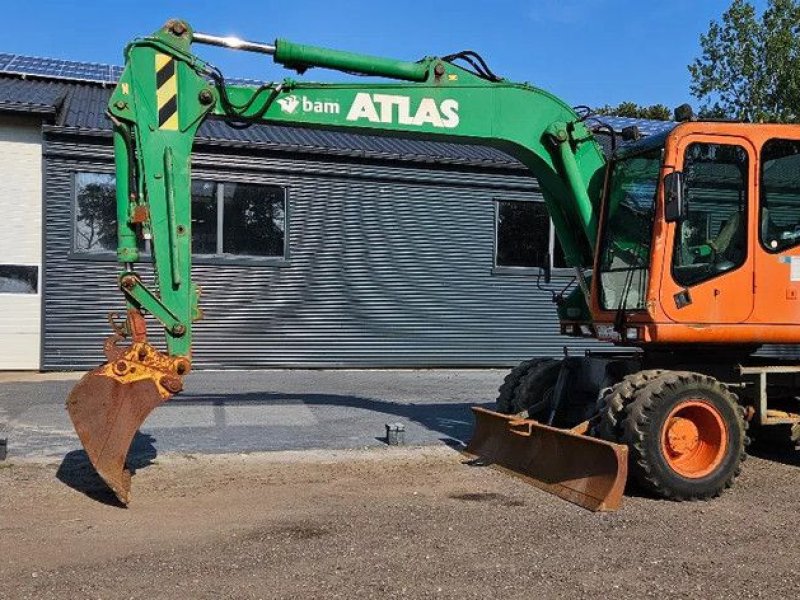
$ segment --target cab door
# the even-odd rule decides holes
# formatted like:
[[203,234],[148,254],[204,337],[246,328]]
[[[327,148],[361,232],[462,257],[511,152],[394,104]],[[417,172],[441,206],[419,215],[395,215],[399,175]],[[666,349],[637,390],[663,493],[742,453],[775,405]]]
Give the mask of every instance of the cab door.
[[794,128],[781,130],[779,136],[768,138],[761,148],[759,176],[758,238],[755,249],[755,279],[757,294],[752,321],[763,324],[784,325],[795,328],[800,321],[800,138]]
[[679,323],[703,325],[739,323],[747,320],[754,307],[753,278],[753,242],[750,224],[754,217],[753,184],[755,172],[756,154],[753,145],[747,139],[736,136],[688,135],[678,143],[676,169],[684,173],[687,214],[680,222],[668,224],[660,290],[660,304],[668,318]]

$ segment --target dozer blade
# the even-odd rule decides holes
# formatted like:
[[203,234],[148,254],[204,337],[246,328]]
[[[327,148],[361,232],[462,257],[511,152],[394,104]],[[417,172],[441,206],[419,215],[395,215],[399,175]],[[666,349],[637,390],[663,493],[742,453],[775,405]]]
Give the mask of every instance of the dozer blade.
[[523,478],[541,489],[593,511],[613,511],[620,507],[627,477],[627,447],[579,434],[574,431],[560,429],[541,424],[536,421],[503,414],[477,407],[472,407],[476,423],[474,435],[464,452],[484,463],[493,465]]
[[182,380],[171,368],[170,360],[146,343],[135,343],[127,349],[119,351],[112,361],[86,374],[71,391],[65,404],[75,429],[92,465],[122,503],[127,505],[130,497],[131,475],[125,466],[128,451],[135,435],[150,413],[182,388]]

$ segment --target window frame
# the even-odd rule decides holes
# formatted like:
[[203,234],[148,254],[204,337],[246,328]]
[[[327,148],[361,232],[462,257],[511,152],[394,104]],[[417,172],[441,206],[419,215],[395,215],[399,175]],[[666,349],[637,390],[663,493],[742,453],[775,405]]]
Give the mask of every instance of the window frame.
[[25,298],[36,297],[41,297],[42,293],[42,284],[43,270],[40,265],[27,262],[15,262],[9,261],[1,263],[0,267],[32,268],[36,270],[36,289],[32,292],[10,292],[0,290],[0,297],[21,297]]
[[[620,306],[609,307],[606,300],[603,278],[605,274],[616,272],[624,272],[631,273],[644,270],[646,278],[644,288],[643,303],[637,307],[624,307],[623,311],[631,313],[646,311],[646,293],[651,280],[652,274],[650,267],[652,261],[656,215],[658,214],[658,203],[660,191],[662,187],[662,178],[660,174],[664,163],[665,149],[662,144],[626,154],[609,162],[605,171],[603,187],[603,204],[598,231],[597,255],[595,258],[597,269],[598,293],[598,303],[602,310],[609,311],[620,311]],[[652,216],[649,226],[649,234],[645,239],[649,239],[647,266],[632,269],[612,270],[603,269],[604,258],[607,248],[611,216],[608,212],[614,178],[614,170],[621,162],[644,157],[650,153],[656,153],[660,155],[659,161],[660,165],[656,179],[652,199]]]
[[763,236],[763,211],[765,207],[766,189],[764,182],[764,168],[765,162],[763,158],[764,147],[771,142],[778,141],[794,142],[800,145],[800,139],[795,139],[780,137],[772,137],[765,141],[758,150],[758,166],[759,170],[758,177],[759,192],[758,205],[758,240],[763,250],[772,255],[776,255],[797,248],[800,244],[800,237],[794,244],[781,248],[770,248]]
[[[210,255],[200,255],[206,262],[197,264],[212,264],[253,265],[276,265],[280,266],[288,264],[290,259],[289,229],[290,225],[290,209],[289,186],[270,183],[247,181],[239,181],[232,179],[216,180],[217,188],[217,249],[220,254]],[[232,255],[223,253],[224,243],[224,217],[225,183],[241,185],[250,185],[279,188],[282,192],[284,207],[283,252],[281,256]],[[197,180],[206,180],[201,177]]]
[[222,241],[221,237],[222,229],[222,223],[220,217],[222,205],[222,183],[206,177],[193,178],[190,185],[192,185],[196,182],[210,183],[215,185],[214,198],[214,204],[216,213],[215,236],[215,250],[214,254],[196,253],[193,249],[192,254],[192,258],[193,264],[206,259],[215,258],[222,258],[221,247],[222,249]]
[[[743,260],[732,269],[720,272],[689,284],[684,283],[676,277],[675,266],[675,257],[679,250],[680,234],[683,221],[675,223],[674,233],[670,260],[670,274],[674,283],[684,289],[691,289],[715,280],[722,276],[736,272],[747,265],[750,254],[750,208],[752,200],[750,182],[752,175],[753,160],[758,158],[753,156],[748,147],[739,142],[715,140],[699,140],[690,142],[684,146],[680,170],[685,173],[686,165],[686,155],[691,147],[698,144],[724,146],[735,146],[741,149],[747,158],[746,176],[743,183],[744,198],[743,202],[744,208],[742,212],[744,218],[745,246],[746,251]],[[691,212],[691,204],[688,208]]]
[[[216,254],[192,254],[192,265],[266,266],[276,266],[281,267],[290,265],[290,186],[246,179],[240,180],[233,178],[216,179],[206,176],[199,176],[191,180],[214,183],[216,187],[217,237]],[[284,212],[284,227],[283,254],[279,256],[261,256],[225,254],[220,251],[223,246],[222,234],[224,223],[224,187],[226,183],[232,184],[261,186],[278,188],[283,192]],[[78,208],[78,188],[77,183],[78,175],[84,173],[107,175],[116,175],[114,168],[99,165],[89,169],[71,169],[70,174],[70,185],[71,207],[70,214],[71,224],[68,260],[95,262],[116,262],[116,251],[107,250],[96,252],[88,252],[76,248],[76,235]],[[140,257],[145,260],[152,260],[152,255],[149,249],[150,240],[145,240],[147,250],[140,252]]]
[[[540,277],[546,268],[545,266],[509,266],[497,264],[499,233],[500,202],[528,202],[539,203],[546,206],[544,200],[536,198],[512,199],[501,197],[492,198],[493,206],[493,252],[491,273],[495,275]],[[548,214],[548,244],[549,266],[551,276],[558,277],[574,277],[574,269],[567,267],[555,267],[555,246],[556,242],[554,225]]]
[[[90,252],[77,248],[78,188],[77,181],[79,174],[111,175],[116,176],[115,169],[103,166],[93,166],[93,169],[73,169],[70,173],[70,196],[71,200],[70,213],[70,245],[68,255],[69,260],[76,260],[98,262],[116,261],[116,251],[106,250],[96,252]],[[142,256],[150,256],[149,253],[142,253]]]

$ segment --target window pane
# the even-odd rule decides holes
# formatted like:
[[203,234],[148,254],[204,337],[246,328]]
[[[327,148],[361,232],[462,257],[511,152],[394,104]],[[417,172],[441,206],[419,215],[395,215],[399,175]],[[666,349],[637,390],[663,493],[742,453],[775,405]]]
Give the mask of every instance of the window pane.
[[38,290],[38,267],[34,266],[10,265],[0,265],[0,293],[36,294]]
[[741,146],[716,144],[694,143],[687,148],[684,163],[688,217],[677,225],[673,261],[673,271],[676,282],[685,286],[694,285],[732,270],[744,263],[747,253],[746,240],[748,154]]
[[647,286],[656,188],[662,161],[662,150],[659,148],[616,161],[613,165],[608,193],[609,200],[602,234],[599,266],[600,274],[600,298],[603,308],[611,310],[642,310],[645,306],[645,298]]
[[223,250],[225,254],[253,256],[284,256],[285,218],[285,198],[283,189],[279,187],[244,184],[224,183]]
[[217,254],[217,184],[205,181],[192,181],[192,248],[193,254]]
[[527,201],[498,201],[498,210],[497,236],[496,245],[497,251],[496,266],[529,267],[544,267],[547,262],[547,256],[549,248],[549,232],[550,222],[544,203]]
[[76,216],[74,242],[74,250],[85,252],[116,252],[117,246],[115,184],[114,175],[95,173],[76,173],[75,178],[76,208]]
[[[75,174],[75,190],[76,198],[74,248],[76,252],[100,253],[117,252],[117,230],[115,176],[111,174],[81,172]],[[149,243],[137,236],[137,246],[140,252],[149,252]]]
[[762,242],[769,251],[778,252],[800,244],[800,142],[792,140],[771,140],[764,144],[762,151],[761,224],[760,233]]

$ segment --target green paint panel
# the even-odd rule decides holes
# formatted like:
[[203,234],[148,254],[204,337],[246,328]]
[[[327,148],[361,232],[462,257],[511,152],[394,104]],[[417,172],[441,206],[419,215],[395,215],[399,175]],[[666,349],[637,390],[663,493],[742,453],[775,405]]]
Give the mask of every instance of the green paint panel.
[[378,57],[369,56],[293,43],[287,40],[278,39],[276,45],[275,62],[289,68],[301,71],[311,67],[320,67],[349,72],[412,81],[424,81],[427,77],[427,65],[421,63],[400,61]]

